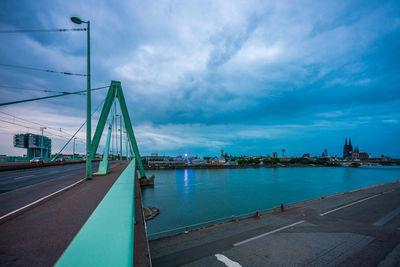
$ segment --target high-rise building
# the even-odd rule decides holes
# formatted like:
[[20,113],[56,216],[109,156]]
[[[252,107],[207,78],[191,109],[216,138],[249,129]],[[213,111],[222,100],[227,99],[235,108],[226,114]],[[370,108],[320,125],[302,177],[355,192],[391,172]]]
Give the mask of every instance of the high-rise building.
[[36,157],[40,157],[42,152],[43,152],[43,157],[45,158],[49,158],[51,154],[51,139],[45,136],[38,135],[29,133],[25,134],[18,134],[14,135],[14,147],[21,148],[26,148],[27,150],[27,157],[30,158]]

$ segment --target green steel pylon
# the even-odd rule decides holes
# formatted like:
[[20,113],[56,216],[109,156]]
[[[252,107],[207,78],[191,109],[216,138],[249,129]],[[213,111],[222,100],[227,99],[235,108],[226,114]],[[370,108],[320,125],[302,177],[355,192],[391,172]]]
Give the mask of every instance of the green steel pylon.
[[102,133],[104,129],[109,113],[115,97],[119,99],[118,100],[126,129],[128,134],[128,138],[130,142],[130,147],[133,151],[141,178],[145,178],[146,177],[142,163],[141,157],[138,149],[131,122],[123,93],[122,90],[120,81],[111,81],[111,83],[101,113],[92,142],[92,146],[91,155],[94,155],[98,147]]
[[[105,175],[109,173],[110,171],[108,157],[109,159],[109,150],[111,138],[112,128],[114,121],[114,108],[112,108],[111,111],[110,122],[108,131],[106,144],[103,155],[102,161],[100,162],[98,172],[92,174],[96,176],[102,175]],[[115,100],[113,104],[115,107]]]

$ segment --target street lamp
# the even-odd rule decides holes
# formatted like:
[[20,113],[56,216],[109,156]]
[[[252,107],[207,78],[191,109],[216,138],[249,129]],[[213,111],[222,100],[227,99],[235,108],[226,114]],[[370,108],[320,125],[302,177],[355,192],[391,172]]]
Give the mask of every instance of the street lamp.
[[48,129],[45,127],[40,127],[41,133],[42,133],[41,136],[41,158],[43,158],[43,152],[44,144],[43,144],[44,142],[43,137],[43,133],[45,129]]
[[80,18],[76,17],[71,17],[71,21],[74,23],[78,24],[85,23],[87,24],[87,118],[86,125],[87,123],[86,140],[86,179],[92,179],[92,156],[94,155],[90,155],[91,151],[91,85],[90,76],[91,78],[90,71],[90,21],[82,21]]
[[74,141],[73,144],[73,160],[75,160],[75,146],[76,136],[73,141]]

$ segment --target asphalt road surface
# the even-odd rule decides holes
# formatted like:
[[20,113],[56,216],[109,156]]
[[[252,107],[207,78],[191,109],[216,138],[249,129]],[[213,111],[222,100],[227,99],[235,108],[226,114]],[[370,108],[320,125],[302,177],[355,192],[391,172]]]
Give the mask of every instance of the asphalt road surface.
[[[0,194],[3,193],[32,185],[59,178],[69,175],[73,174],[77,174],[85,170],[85,163],[76,164],[60,165],[49,167],[40,167],[32,169],[27,169],[16,171],[0,172]],[[99,163],[97,162],[92,162],[93,167],[97,167]]]

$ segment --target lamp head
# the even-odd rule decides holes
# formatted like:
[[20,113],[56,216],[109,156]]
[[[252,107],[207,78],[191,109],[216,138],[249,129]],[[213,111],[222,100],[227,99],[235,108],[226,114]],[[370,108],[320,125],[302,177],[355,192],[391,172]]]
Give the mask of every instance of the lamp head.
[[77,24],[81,24],[83,22],[80,18],[76,17],[71,17],[71,21]]

